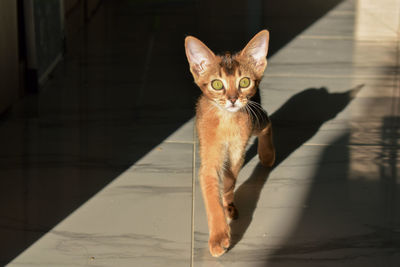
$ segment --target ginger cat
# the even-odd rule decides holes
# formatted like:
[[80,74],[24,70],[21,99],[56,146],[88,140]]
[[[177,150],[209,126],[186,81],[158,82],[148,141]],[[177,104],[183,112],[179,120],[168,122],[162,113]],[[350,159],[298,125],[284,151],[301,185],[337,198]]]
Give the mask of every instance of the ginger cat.
[[185,42],[186,54],[195,83],[199,86],[203,94],[198,100],[196,112],[196,124],[200,146],[201,167],[199,173],[199,177],[207,214],[209,233],[209,249],[212,256],[219,257],[230,247],[230,229],[228,221],[237,217],[238,213],[233,203],[235,182],[244,160],[245,149],[251,134],[258,136],[258,155],[263,166],[270,167],[275,163],[275,150],[273,145],[271,124],[266,113],[259,104],[251,100],[255,94],[267,64],[266,56],[268,51],[269,31],[263,30],[253,37],[243,50],[235,54],[215,55],[206,45],[196,38],[191,36],[186,37]]

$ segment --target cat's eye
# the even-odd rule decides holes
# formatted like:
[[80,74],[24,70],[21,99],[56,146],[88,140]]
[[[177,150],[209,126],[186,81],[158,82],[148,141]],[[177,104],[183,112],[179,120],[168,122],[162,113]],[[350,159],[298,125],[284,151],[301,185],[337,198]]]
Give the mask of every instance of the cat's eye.
[[217,80],[213,80],[211,84],[212,88],[216,90],[219,90],[223,89],[223,82],[221,80],[215,79]]
[[240,89],[241,88],[247,88],[250,84],[250,79],[246,77],[242,78],[239,82]]

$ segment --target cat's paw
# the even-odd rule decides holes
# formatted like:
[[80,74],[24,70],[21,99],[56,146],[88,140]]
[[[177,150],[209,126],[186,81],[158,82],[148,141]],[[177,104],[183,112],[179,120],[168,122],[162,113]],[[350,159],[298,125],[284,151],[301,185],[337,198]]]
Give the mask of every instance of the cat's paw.
[[212,256],[217,257],[218,257],[225,253],[228,248],[229,248],[230,244],[230,239],[229,234],[225,233],[221,233],[210,236],[209,243],[209,249]]
[[260,151],[258,152],[260,161],[263,166],[269,168],[270,168],[274,165],[275,161],[275,152],[274,150],[270,150],[268,151]]
[[229,204],[227,204],[229,205],[225,207],[226,213],[229,219],[232,220],[236,220],[238,217],[238,212],[233,202]]

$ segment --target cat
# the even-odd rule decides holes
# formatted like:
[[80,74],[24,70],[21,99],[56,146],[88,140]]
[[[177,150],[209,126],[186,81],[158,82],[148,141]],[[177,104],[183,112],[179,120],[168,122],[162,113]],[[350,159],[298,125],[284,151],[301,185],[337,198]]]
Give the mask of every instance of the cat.
[[251,134],[258,136],[258,153],[261,164],[266,167],[272,167],[275,161],[275,149],[273,144],[272,127],[267,114],[258,103],[251,100],[256,93],[266,67],[269,38],[268,30],[262,30],[252,38],[242,51],[234,54],[215,55],[203,42],[192,36],[186,36],[185,41],[185,51],[194,80],[202,92],[196,107],[196,125],[200,148],[199,152],[201,160],[199,175],[200,183],[206,210],[209,230],[209,249],[212,256],[217,257],[221,256],[230,247],[230,232],[229,221],[237,218],[238,212],[233,202],[236,179],[244,161],[245,149]]

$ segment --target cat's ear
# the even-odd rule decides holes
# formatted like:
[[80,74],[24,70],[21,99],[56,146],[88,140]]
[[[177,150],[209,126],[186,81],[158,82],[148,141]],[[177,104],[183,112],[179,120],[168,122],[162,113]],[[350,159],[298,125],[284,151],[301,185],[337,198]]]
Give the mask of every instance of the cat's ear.
[[262,30],[253,37],[246,46],[239,54],[244,57],[251,62],[254,63],[255,69],[258,75],[262,76],[266,66],[267,66],[267,62],[266,57],[268,52],[269,34],[268,30]]
[[192,36],[188,36],[185,40],[185,47],[186,55],[190,65],[190,69],[193,75],[197,77],[205,73],[208,69],[215,61],[215,56],[213,52],[202,42],[196,38]]

